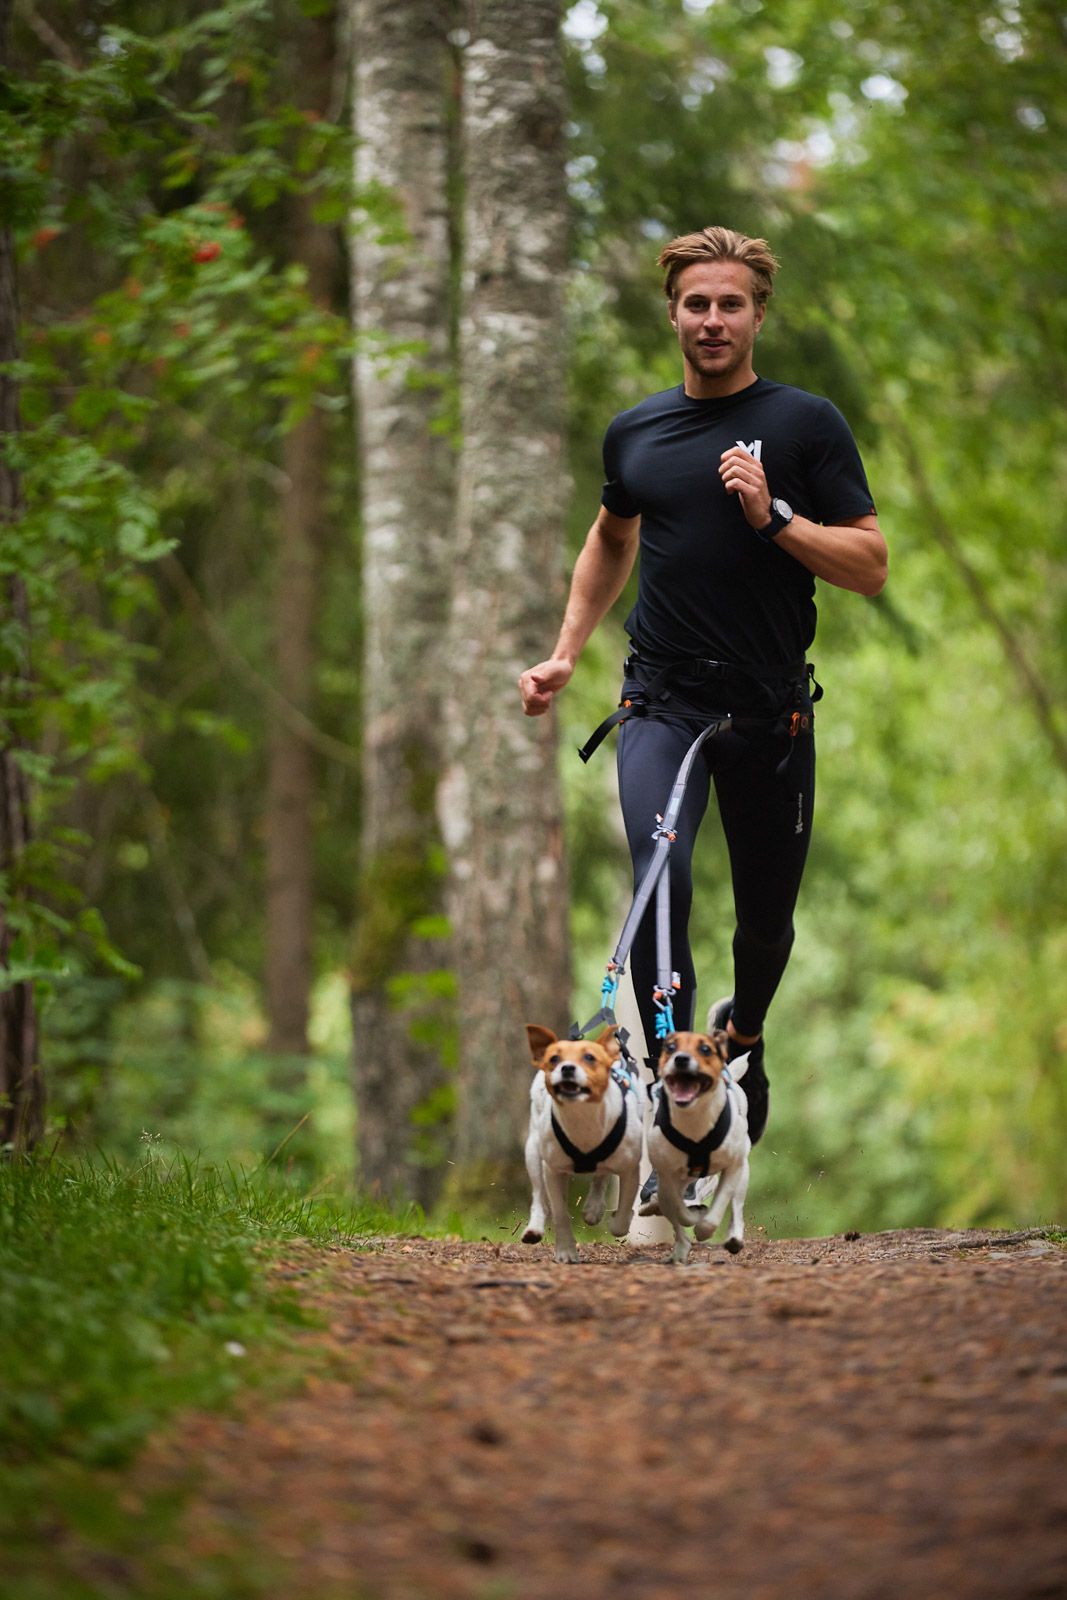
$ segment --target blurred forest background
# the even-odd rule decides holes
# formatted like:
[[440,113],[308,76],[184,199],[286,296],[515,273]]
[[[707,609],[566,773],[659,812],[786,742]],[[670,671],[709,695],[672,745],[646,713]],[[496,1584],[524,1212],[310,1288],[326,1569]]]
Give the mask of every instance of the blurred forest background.
[[[559,837],[555,728],[522,720],[514,678],[553,644],[567,570],[599,502],[601,436],[612,415],[679,377],[654,260],[667,237],[715,221],[768,237],[784,265],[758,353],[760,374],[831,396],[857,432],[892,556],[888,590],[874,602],[820,586],[818,819],[792,962],[770,1022],[773,1122],[755,1165],[749,1215],[770,1232],[1049,1220],[1063,1213],[1067,1096],[1067,687],[1065,198],[1067,17],[1053,0],[578,0],[481,0],[476,4],[311,0],[5,0],[0,289],[3,428],[0,654],[6,1136],[135,1158],[147,1146],[248,1165],[271,1155],[324,1195],[352,1188],[510,1217],[527,1075],[521,1023],[588,1016],[629,895],[610,751],[583,769],[573,748],[616,700],[624,604],[594,640],[560,711],[565,849]],[[697,890],[697,962],[705,1002],[729,985],[730,899],[724,857],[710,827]]]

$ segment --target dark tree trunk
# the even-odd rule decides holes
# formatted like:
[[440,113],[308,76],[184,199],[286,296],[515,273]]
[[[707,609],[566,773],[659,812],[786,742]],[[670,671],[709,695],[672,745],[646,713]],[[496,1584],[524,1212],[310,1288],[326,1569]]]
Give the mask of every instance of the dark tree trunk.
[[[452,232],[450,213],[450,112],[456,76],[449,38],[455,10],[440,0],[354,0],[356,175],[359,186],[383,186],[399,204],[405,238],[393,244],[357,227],[354,236],[354,318],[361,345],[355,369],[361,452],[364,623],[362,858],[360,908],[352,961],[352,1000],[360,1175],[366,1188],[428,1203],[437,1190],[450,1096],[448,1065],[453,1029],[449,944],[445,928],[442,851],[433,802],[440,772],[444,639],[454,514],[453,446],[442,425],[451,366]],[[418,355],[383,362],[373,343],[378,336],[415,343]]]
[[[11,917],[18,895],[17,878],[20,859],[30,840],[29,797],[25,775],[14,758],[21,736],[10,717],[27,700],[29,620],[25,586],[16,575],[8,575],[0,591],[0,625],[10,641],[10,654],[0,667],[0,871],[9,887],[0,907],[0,983],[10,969],[13,941]],[[0,990],[0,1146],[31,1149],[43,1132],[43,1084],[37,1057],[38,1034],[33,984],[19,981]],[[19,430],[19,398],[16,378],[0,371],[0,538],[11,539],[21,506],[19,476],[8,458],[7,447]],[[0,224],[0,364],[18,360],[18,302],[13,240],[9,227]],[[0,0],[0,66],[7,68],[10,18],[9,0]]]
[[[310,746],[289,721],[275,715],[270,730],[266,828],[266,1003],[269,1022],[268,1050],[289,1059],[307,1054],[309,1005],[313,976],[313,923],[315,762]],[[305,716],[310,716],[314,692],[315,648],[328,450],[327,420],[323,410],[315,407],[284,437],[283,466],[287,482],[281,499],[274,607],[275,682],[283,698]],[[289,39],[293,55],[293,98],[311,112],[329,115],[336,56],[334,19],[331,11],[313,18],[300,18]],[[338,254],[332,232],[312,219],[309,197],[299,194],[291,202],[286,253],[289,261],[305,267],[309,296],[326,305],[334,296],[338,274]]]

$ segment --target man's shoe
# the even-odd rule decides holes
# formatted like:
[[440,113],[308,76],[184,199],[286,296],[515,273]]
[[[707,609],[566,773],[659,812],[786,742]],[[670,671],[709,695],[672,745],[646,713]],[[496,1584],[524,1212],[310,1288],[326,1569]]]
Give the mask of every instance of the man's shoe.
[[[728,1045],[728,1060],[733,1061],[748,1051],[749,1061],[742,1083],[748,1102],[748,1123],[750,1140],[754,1146],[763,1135],[769,1115],[769,1082],[765,1071],[764,1042],[762,1036],[754,1045],[746,1046],[730,1037]],[[733,999],[732,994],[715,1003],[709,1012],[709,1027],[725,1029],[732,1013]]]

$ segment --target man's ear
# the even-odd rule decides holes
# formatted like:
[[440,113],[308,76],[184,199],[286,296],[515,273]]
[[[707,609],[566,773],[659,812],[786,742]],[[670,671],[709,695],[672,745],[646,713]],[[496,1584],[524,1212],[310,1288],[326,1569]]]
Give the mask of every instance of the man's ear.
[[551,1030],[539,1025],[526,1024],[526,1030],[532,1062],[535,1067],[539,1066],[542,1057],[545,1051],[551,1044],[556,1042],[557,1036]]

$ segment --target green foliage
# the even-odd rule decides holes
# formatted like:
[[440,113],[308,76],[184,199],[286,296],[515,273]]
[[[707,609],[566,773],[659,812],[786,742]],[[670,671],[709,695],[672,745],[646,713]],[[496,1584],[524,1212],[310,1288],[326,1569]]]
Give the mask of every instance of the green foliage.
[[[27,746],[23,765],[32,764],[36,840],[11,881],[16,931],[14,972],[39,978],[44,996],[55,977],[105,966],[130,978],[136,969],[103,933],[102,909],[121,949],[155,971],[157,957],[127,907],[144,904],[145,878],[160,878],[172,901],[189,899],[170,844],[168,764],[158,740],[222,738],[248,759],[247,711],[206,690],[189,706],[184,678],[201,670],[202,642],[176,656],[169,607],[144,569],[204,527],[205,510],[224,506],[230,536],[236,499],[241,528],[261,546],[264,503],[237,476],[282,488],[285,476],[273,461],[283,437],[314,407],[328,414],[345,411],[351,338],[346,315],[312,299],[303,268],[286,262],[278,230],[298,202],[323,223],[337,221],[351,200],[351,145],[346,126],[300,107],[304,85],[287,81],[275,31],[301,18],[253,0],[235,0],[204,13],[164,2],[149,15],[120,6],[92,6],[77,19],[76,49],[43,58],[33,35],[15,30],[15,62],[0,87],[0,139],[6,155],[1,222],[15,229],[24,304],[33,308],[18,372],[23,432],[4,442],[25,500],[14,535],[4,540],[0,570],[25,584],[29,617],[4,616],[0,629],[1,723]],[[112,848],[127,867],[105,895],[85,850],[102,814],[122,829]],[[224,764],[221,756],[186,756],[176,763],[182,774]],[[362,205],[368,229],[390,206],[370,194]],[[165,801],[144,793],[162,771]],[[125,800],[94,799],[105,784]]]

